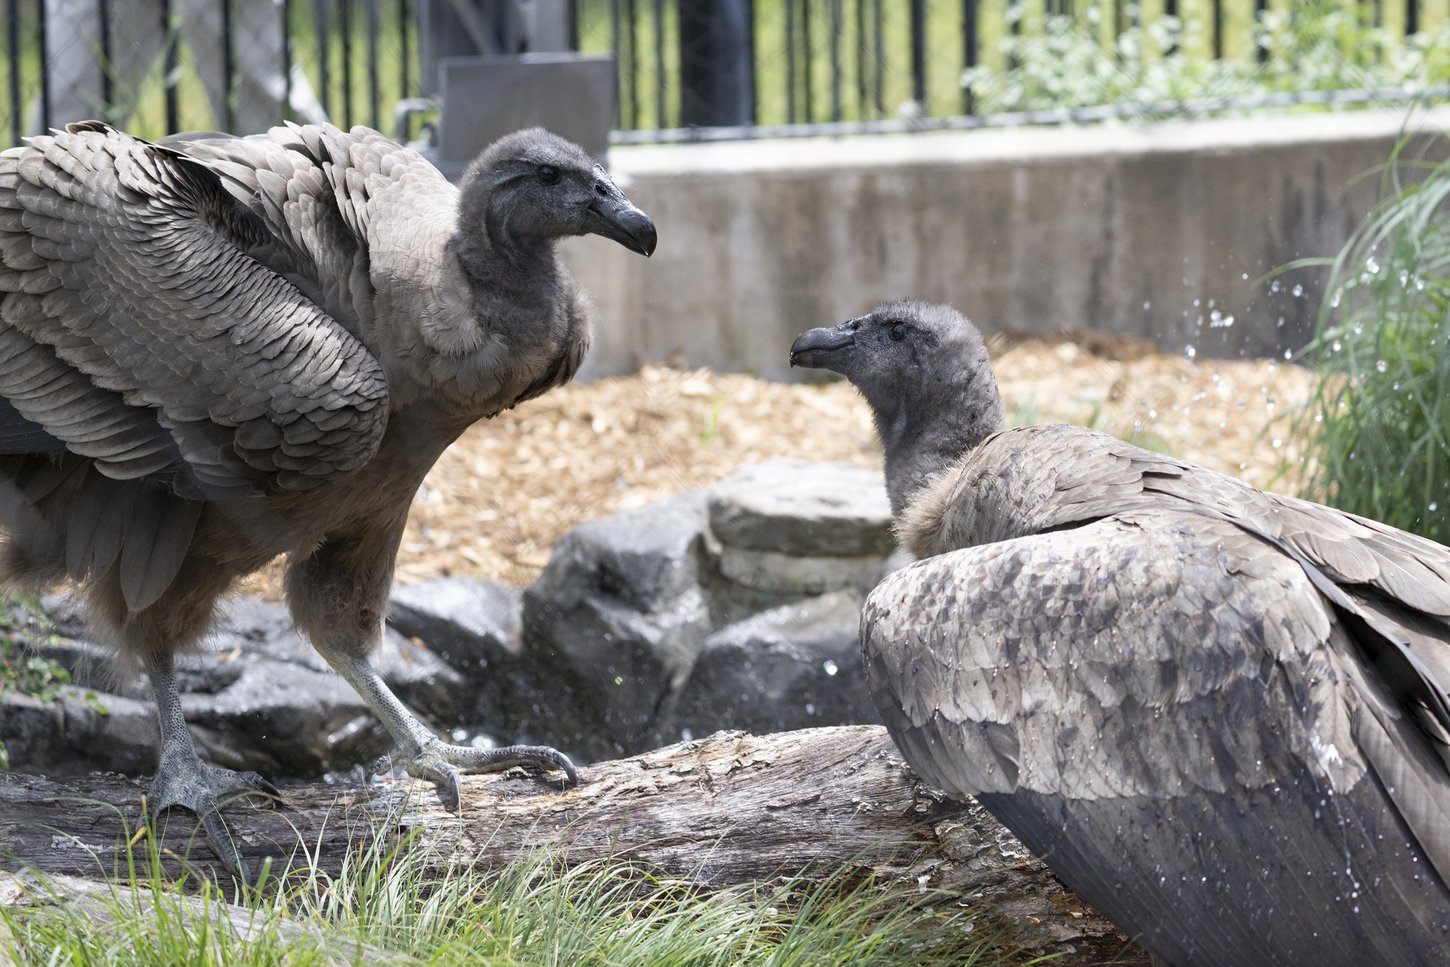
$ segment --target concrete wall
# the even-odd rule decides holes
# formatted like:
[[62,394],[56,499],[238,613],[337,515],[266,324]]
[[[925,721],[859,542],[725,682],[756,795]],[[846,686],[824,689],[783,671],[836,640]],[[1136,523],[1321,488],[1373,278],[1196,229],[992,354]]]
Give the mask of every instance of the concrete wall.
[[[858,315],[884,299],[910,297],[954,303],[985,330],[1087,328],[1149,337],[1178,352],[1191,345],[1202,355],[1275,354],[1302,343],[1312,328],[1325,272],[1300,269],[1273,286],[1261,277],[1298,257],[1332,256],[1378,197],[1376,170],[1388,157],[1408,120],[1405,111],[1128,125],[611,149],[610,165],[629,195],[658,221],[660,248],[649,261],[595,239],[569,240],[564,254],[599,308],[595,343],[584,377],[633,371],[641,362],[665,359],[789,379],[785,351],[799,331]],[[1409,116],[1416,130],[1450,131],[1450,107]],[[1432,152],[1443,158],[1450,142],[1433,138]]]

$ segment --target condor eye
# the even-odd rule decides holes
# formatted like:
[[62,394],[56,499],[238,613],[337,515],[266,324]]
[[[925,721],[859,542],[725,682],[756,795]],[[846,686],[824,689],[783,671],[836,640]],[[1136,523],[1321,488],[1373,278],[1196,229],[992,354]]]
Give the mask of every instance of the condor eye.
[[898,323],[890,328],[889,335],[892,341],[902,341],[906,335],[906,325]]
[[558,169],[551,165],[545,165],[538,166],[537,173],[538,180],[545,185],[552,185],[556,184],[560,181],[561,175]]

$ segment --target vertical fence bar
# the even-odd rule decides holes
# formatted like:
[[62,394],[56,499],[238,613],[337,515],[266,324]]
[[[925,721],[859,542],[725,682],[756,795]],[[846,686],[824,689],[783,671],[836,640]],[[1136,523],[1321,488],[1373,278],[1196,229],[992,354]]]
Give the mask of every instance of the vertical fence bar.
[[[413,92],[410,76],[410,47],[411,13],[409,0],[398,0],[397,6],[398,18],[397,27],[401,45],[400,54],[399,98],[409,98]],[[573,31],[571,45],[577,49],[577,25]]]
[[97,11],[99,19],[98,34],[100,66],[101,98],[105,120],[110,121],[114,120],[112,73],[112,48],[110,6],[109,0],[98,0]]
[[180,130],[178,77],[179,59],[179,40],[173,16],[172,0],[161,0],[160,7],[161,26],[164,46],[163,63],[163,75],[166,127],[167,133],[174,133]]
[[49,131],[51,124],[51,99],[48,38],[49,28],[46,4],[41,2],[38,11],[37,43],[40,55],[40,132]]
[[858,119],[868,118],[868,101],[869,83],[867,57],[867,43],[866,0],[856,0],[854,9],[856,92],[856,110]]
[[642,123],[640,115],[638,31],[639,20],[636,0],[626,0],[626,14],[627,32],[629,39],[630,112],[631,122],[630,127],[639,128]]
[[[1260,35],[1259,29],[1264,22],[1264,18],[1268,8],[1267,0],[1255,0],[1254,31],[1256,39],[1255,44],[1255,59],[1258,64],[1268,63],[1269,55],[1268,37]],[[1407,4],[1413,4],[1414,0],[1407,0]]]
[[828,24],[829,34],[829,56],[831,75],[830,87],[831,119],[834,123],[841,121],[843,116],[842,89],[842,53],[841,49],[843,32],[841,0],[830,0],[828,8],[829,16]]
[[611,48],[614,52],[616,68],[616,126],[622,129],[627,127],[624,116],[624,90],[625,86],[624,65],[622,50],[622,37],[619,13],[619,0],[609,0]]
[[1405,0],[1405,34],[1407,37],[1419,31],[1419,9],[1418,0]]
[[319,82],[317,94],[322,111],[330,116],[330,71],[329,56],[330,52],[329,31],[328,0],[314,0],[314,32],[318,58]]
[[222,128],[228,132],[233,132],[235,127],[233,84],[235,73],[234,22],[232,0],[221,0],[222,32],[222,68],[223,72],[222,87]]
[[283,75],[283,98],[281,109],[284,120],[290,117],[293,91],[292,66],[291,0],[281,0],[279,7],[279,14],[281,18],[281,67]]
[[757,61],[755,0],[746,0],[748,28],[746,35],[746,59],[749,69],[750,118],[752,124],[760,124],[759,87],[759,71]]
[[927,111],[927,58],[925,38],[926,28],[925,0],[910,0],[910,37],[913,96],[921,115],[925,115]]
[[815,119],[813,78],[814,46],[811,27],[812,23],[810,0],[804,0],[802,7],[802,16],[801,29],[804,53],[803,64],[804,89],[803,96],[803,119],[807,124]]
[[[11,145],[20,145],[24,132],[20,74],[20,48],[19,7],[18,0],[6,0],[7,25],[7,40],[9,59],[8,69],[10,90],[11,126],[12,130]],[[41,14],[42,20],[44,15],[42,10]]]
[[352,31],[351,0],[340,0],[338,7],[338,28],[341,40],[341,82],[342,112],[344,120],[344,129],[349,129],[354,125],[352,102]]
[[379,0],[367,0],[366,5],[368,77],[368,87],[370,124],[375,130],[381,129],[379,71],[379,52],[378,45],[380,21]]
[[[978,30],[979,0],[963,0],[963,60],[964,70],[976,67],[979,61],[978,47],[979,43]],[[963,85],[962,94],[962,109],[964,114],[971,115],[975,113],[975,101],[970,85]]]
[[795,6],[792,0],[784,0],[783,4],[785,24],[786,70],[785,80],[786,92],[787,123],[796,123],[798,119],[797,106],[796,62],[796,27]]
[[666,93],[665,46],[664,42],[665,16],[664,0],[653,0],[654,23],[655,27],[654,33],[653,54],[655,61],[655,94],[654,103],[656,128],[664,128],[668,126],[666,120]]
[[1224,56],[1224,19],[1223,0],[1212,0],[1213,56],[1215,60],[1222,60]]
[[873,0],[873,59],[874,63],[873,82],[874,107],[877,117],[885,116],[885,84],[884,11],[883,0]]

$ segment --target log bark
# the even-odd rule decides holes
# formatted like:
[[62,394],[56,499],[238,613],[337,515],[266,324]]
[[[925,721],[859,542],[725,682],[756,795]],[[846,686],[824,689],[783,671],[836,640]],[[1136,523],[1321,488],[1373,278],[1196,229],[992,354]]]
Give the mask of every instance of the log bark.
[[[255,869],[269,856],[275,867],[307,862],[335,873],[347,851],[374,838],[413,834],[412,847],[491,868],[544,846],[556,849],[565,863],[615,856],[709,887],[787,875],[825,876],[843,867],[950,891],[1005,928],[1010,940],[1042,952],[1062,952],[1058,964],[1147,964],[1146,955],[1063,885],[975,802],[951,802],[923,785],[905,765],[882,727],[862,726],[816,729],[762,736],[728,732],[581,769],[581,785],[562,792],[557,781],[514,774],[464,777],[462,814],[445,813],[428,784],[392,778],[363,785],[298,784],[284,788],[286,803],[272,810],[229,805],[223,812]],[[64,780],[0,773],[0,868],[98,879],[124,873],[126,841],[136,826],[146,782],[109,773]],[[189,814],[174,812],[163,818],[159,843],[165,863],[227,881]]]

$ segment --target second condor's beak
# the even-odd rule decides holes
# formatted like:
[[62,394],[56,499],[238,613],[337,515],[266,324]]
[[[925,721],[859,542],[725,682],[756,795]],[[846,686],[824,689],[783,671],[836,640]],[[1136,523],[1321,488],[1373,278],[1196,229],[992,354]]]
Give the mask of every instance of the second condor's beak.
[[631,250],[647,257],[655,250],[657,241],[656,228],[651,218],[631,202],[600,169],[596,169],[593,200],[588,209],[588,217],[585,231],[611,239]]
[[854,346],[857,320],[851,320],[836,326],[811,329],[797,337],[790,349],[790,365],[806,368],[820,368],[840,371],[832,362],[839,358],[840,351]]

